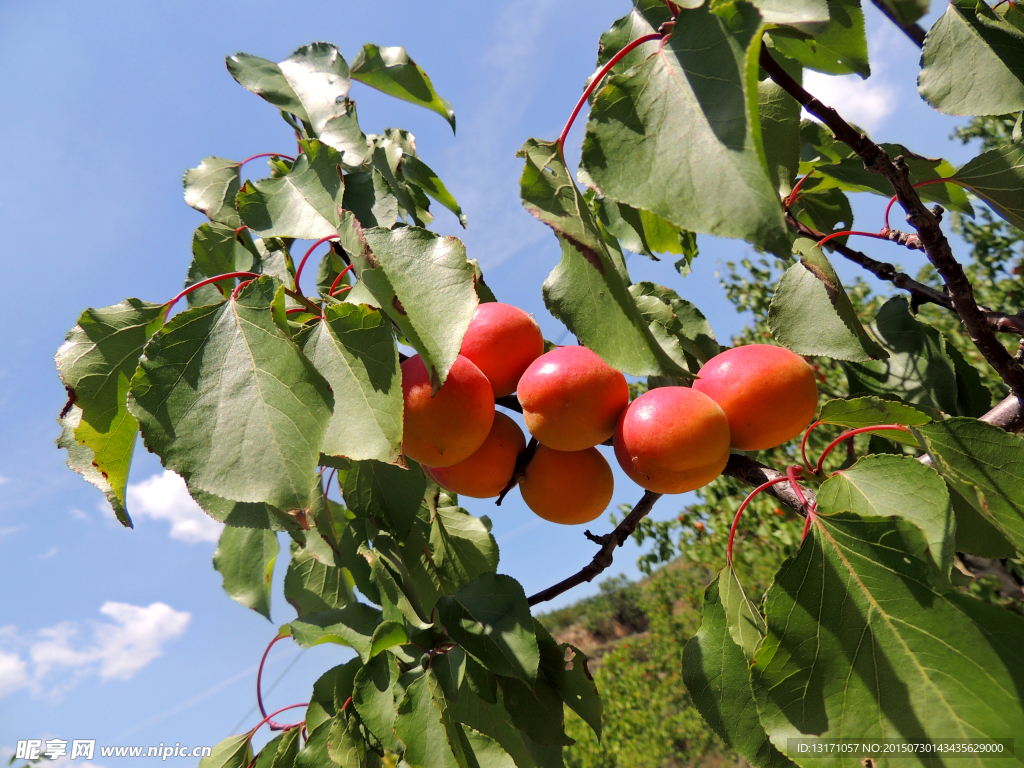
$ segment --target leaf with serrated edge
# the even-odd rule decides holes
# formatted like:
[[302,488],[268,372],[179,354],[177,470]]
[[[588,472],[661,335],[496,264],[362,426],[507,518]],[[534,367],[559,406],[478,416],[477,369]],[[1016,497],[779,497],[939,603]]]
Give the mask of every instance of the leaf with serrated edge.
[[793,764],[771,744],[759,722],[750,685],[747,661],[730,634],[725,611],[720,598],[721,574],[705,590],[702,622],[699,631],[685,644],[682,662],[683,679],[694,705],[714,731],[731,747],[756,766],[763,768],[790,768]]
[[426,479],[418,464],[410,461],[408,469],[373,461],[360,461],[352,464],[343,482],[343,493],[348,509],[359,517],[377,520],[377,525],[385,527],[401,539],[405,538],[421,505],[426,487]]
[[934,466],[953,488],[958,492],[989,522],[995,525],[1020,552],[1024,552],[1024,439],[996,427],[973,419],[953,418],[916,427],[915,431],[923,438],[925,448],[934,461]]
[[459,750],[461,758],[461,749],[450,742],[450,730],[454,723],[450,718],[438,685],[432,674],[427,672],[410,685],[398,707],[398,716],[395,722],[395,732],[407,748],[403,756],[404,761],[412,768],[460,768],[460,763],[453,753],[453,745]]
[[247,285],[236,299],[216,305],[193,308],[176,315],[149,343],[132,382],[129,407],[140,423],[146,446],[161,456],[162,463],[185,478],[189,486],[235,501],[265,502],[285,511],[309,507],[319,453],[334,402],[328,384],[270,317],[276,282],[265,276]]
[[455,592],[483,573],[496,571],[499,559],[498,546],[493,536],[480,519],[457,507],[446,494],[438,505],[431,527],[430,547],[434,561],[443,579],[443,585],[446,591]]
[[454,595],[442,597],[437,603],[438,615],[449,636],[489,670],[497,674],[516,677],[529,682],[536,678],[539,661],[538,645],[525,594],[518,582],[507,576],[487,573],[479,576]]
[[890,455],[874,455],[861,458],[849,468],[838,471],[820,487],[817,494],[819,502],[831,510],[852,512],[865,517],[900,517],[917,525],[923,532],[929,548],[928,555],[940,579],[947,577],[953,565],[956,525],[946,485],[934,470],[913,458]]
[[603,705],[594,679],[588,667],[588,657],[576,647],[567,643],[557,644],[543,625],[535,619],[535,625],[540,653],[540,669],[557,691],[565,704],[584,720],[593,731],[600,742],[602,731],[602,721]]
[[339,304],[325,306],[322,320],[308,326],[295,337],[304,353],[331,386],[335,400],[334,412],[320,450],[323,454],[357,460],[372,459],[387,463],[401,461],[402,429],[402,391],[397,349],[390,324],[381,312],[364,306]]
[[[57,352],[55,360],[62,382],[69,393],[69,404],[61,418],[67,415],[72,403],[81,415],[74,428],[74,440],[92,452],[91,463],[105,480],[107,488],[102,487],[82,469],[72,466],[105,492],[121,524],[132,526],[125,505],[125,490],[139,423],[126,407],[129,384],[136,370],[143,348],[164,322],[165,306],[128,299],[111,307],[85,310]],[[79,460],[85,455],[79,451]]]
[[291,547],[291,558],[286,572],[284,584],[285,597],[301,616],[329,611],[352,603],[355,599],[343,569],[334,565],[325,564],[306,548],[301,547],[293,541]]
[[250,742],[252,734],[247,732],[243,734],[228,737],[213,747],[211,754],[201,759],[198,768],[247,768],[249,762],[252,758],[252,752]]
[[[786,749],[788,739],[802,737],[913,740],[1002,738],[1024,732],[1024,709],[1017,689],[1024,676],[1024,656],[1019,654],[1024,618],[1003,609],[934,585],[926,558],[927,542],[917,525],[897,518],[864,518],[821,506],[802,548],[779,572],[765,599],[768,633],[756,655],[751,676],[761,722],[776,748]],[[860,765],[859,759],[838,754],[817,754],[812,763],[823,768]],[[907,755],[907,764],[930,765],[930,760]],[[972,759],[970,765],[988,765],[986,757]]]
[[336,150],[316,140],[300,142],[304,150],[287,174],[279,178],[269,178],[246,183],[237,195],[237,209],[243,223],[262,238],[278,237],[313,240],[336,235],[341,222],[340,209],[343,203],[344,184],[338,169],[340,155]]
[[761,45],[761,21],[756,9],[744,4],[684,11],[663,46],[637,67],[610,78],[595,97],[584,140],[582,166],[598,191],[607,197],[656,214],[679,227],[695,232],[742,239],[783,256],[789,249],[781,203],[759,151],[760,128],[757,116],[757,60]]
[[[237,271],[246,272],[258,272],[261,268],[259,251],[247,229],[237,230],[224,224],[214,223],[204,223],[195,230],[192,241],[193,259],[189,267],[185,285],[187,287],[211,277]],[[186,297],[189,306],[218,303],[225,300],[237,283],[236,278],[229,278],[191,291]]]
[[956,171],[954,177],[987,203],[1003,218],[1019,229],[1024,230],[1024,195],[1021,190],[1024,186],[1024,143],[1019,142],[986,152],[973,159]]
[[400,167],[405,180],[417,186],[432,198],[456,215],[463,229],[467,226],[467,218],[456,200],[434,171],[414,155],[405,154],[402,159]]
[[804,355],[818,355],[840,360],[859,361],[887,357],[886,351],[870,338],[860,322],[851,301],[829,261],[813,241],[801,238],[794,243],[794,252],[800,255],[801,261],[790,267],[779,282],[768,313],[768,325],[775,339],[796,353]]
[[256,611],[270,620],[270,591],[274,565],[279,552],[279,547],[276,533],[265,530],[243,528],[225,527],[221,534],[213,559],[214,568],[222,575],[224,590],[230,597],[243,605]]
[[800,104],[782,88],[769,78],[757,83],[758,101],[762,139],[769,174],[774,187],[784,196],[791,192],[799,166],[801,141],[800,136]]
[[766,633],[766,626],[759,609],[752,603],[735,570],[730,564],[719,574],[719,596],[726,618],[730,635],[733,641],[741,650],[749,662],[753,660],[754,653]]
[[395,658],[390,654],[385,653],[374,656],[356,673],[352,696],[352,703],[366,727],[379,739],[385,747],[395,752],[402,752],[402,746],[395,734],[395,726],[397,711],[393,688],[400,674]]
[[918,89],[923,99],[941,112],[952,115],[999,115],[1024,109],[1024,33],[999,17],[988,4],[971,0],[953,0],[926,36],[922,56],[922,67],[918,80]]
[[857,74],[866,79],[870,74],[864,19],[859,0],[829,0],[828,7],[830,21],[826,28],[809,37],[801,31],[778,28],[769,30],[769,34],[775,47],[786,56],[811,69],[829,74]]
[[184,195],[186,204],[206,215],[211,221],[223,224],[234,229],[240,226],[241,222],[235,209],[235,199],[240,187],[240,163],[216,157],[207,157],[195,168],[188,169],[183,177]]
[[290,631],[297,644],[307,648],[327,642],[348,646],[356,650],[364,662],[368,660],[374,631],[382,620],[382,611],[361,603],[351,603],[341,608],[320,613],[306,614],[290,623]]
[[[929,423],[933,419],[930,415],[902,401],[871,396],[829,400],[822,408],[817,422],[853,429],[879,425],[898,424],[909,426]],[[888,439],[917,446],[918,442],[912,435],[887,429],[882,435]]]
[[356,57],[351,68],[352,78],[392,96],[424,107],[439,114],[448,121],[454,133],[455,129],[455,116],[450,103],[437,94],[428,76],[408,55],[403,47],[383,47],[366,43]]
[[65,407],[63,415],[57,420],[63,431],[56,442],[57,447],[68,451],[67,466],[102,492],[114,511],[119,522],[127,527],[134,527],[125,509],[123,492],[119,495],[105,477],[97,468],[94,462],[95,455],[92,449],[79,443],[75,438],[75,431],[81,423],[82,409],[72,404]]
[[254,768],[292,768],[300,746],[299,739],[301,729],[293,728],[270,741],[260,752]]

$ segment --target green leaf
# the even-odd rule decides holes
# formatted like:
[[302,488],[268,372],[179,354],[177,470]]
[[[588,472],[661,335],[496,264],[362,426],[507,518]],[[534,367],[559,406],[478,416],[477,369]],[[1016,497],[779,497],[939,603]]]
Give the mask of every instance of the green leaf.
[[237,201],[238,212],[244,224],[263,238],[277,237],[313,240],[336,235],[341,223],[340,208],[343,204],[344,185],[338,169],[340,155],[336,150],[316,140],[300,141],[303,151],[287,174],[279,178],[269,178],[246,183],[238,194]]
[[[791,204],[791,211],[799,221],[825,234],[841,231],[847,231],[852,228],[854,218],[852,208],[848,198],[842,191],[835,187],[822,190],[801,191],[797,200]],[[846,244],[849,238],[846,234],[834,239],[840,243]]]
[[584,198],[573,182],[555,143],[529,139],[518,154],[526,159],[521,181],[521,198],[528,211],[555,230],[562,247],[562,262],[550,273],[543,286],[546,307],[586,346],[602,357],[611,366],[633,375],[670,375],[685,376],[686,372],[661,349],[629,292],[629,281],[621,251],[610,249]]
[[163,465],[183,476],[191,487],[234,501],[264,502],[284,510],[308,508],[315,481],[319,452],[334,403],[328,384],[270,317],[276,282],[264,276],[247,285],[235,300],[216,305],[192,308],[175,316],[149,343],[131,384],[130,409],[140,423],[147,447],[160,455]]
[[730,636],[735,644],[741,651],[749,664],[753,659],[756,651],[767,631],[763,616],[758,608],[751,601],[734,568],[728,565],[719,575],[718,580],[720,601],[725,614]]
[[908,26],[914,23],[928,12],[930,4],[930,0],[881,0],[881,4],[886,8],[894,15],[901,25]]
[[266,744],[260,752],[254,768],[292,768],[295,762],[295,758],[299,750],[299,738],[301,731],[299,727],[284,732]]
[[355,677],[352,698],[352,702],[364,724],[381,742],[390,751],[401,753],[404,747],[395,735],[395,724],[398,715],[395,698],[394,686],[400,675],[399,669],[393,655],[384,653],[372,657],[359,671]]
[[356,461],[372,459],[387,463],[401,462],[402,428],[402,391],[397,349],[389,321],[381,312],[361,305],[338,304],[325,306],[323,319],[308,326],[295,337],[304,353],[331,386],[335,400],[335,408],[320,451],[329,456],[344,457]]
[[454,595],[442,597],[437,603],[438,617],[452,639],[493,673],[531,682],[536,679],[539,661],[537,640],[525,594],[520,584],[509,576],[486,573],[479,576]]
[[56,442],[57,447],[68,451],[67,466],[100,490],[111,505],[119,521],[127,527],[134,527],[124,507],[124,492],[117,494],[110,483],[94,463],[95,454],[92,449],[77,442],[75,432],[81,423],[82,409],[76,405],[69,403],[57,420],[63,431]]
[[[895,424],[914,426],[927,423],[932,420],[932,416],[889,395],[895,399],[885,399],[873,396],[857,397],[839,400],[831,400],[825,403],[818,419],[819,423],[839,426],[851,429],[880,425]],[[919,447],[917,440],[909,434],[887,429],[882,435],[887,439]]]
[[252,752],[250,742],[252,734],[248,732],[243,734],[228,737],[214,746],[210,755],[202,758],[199,764],[199,768],[247,768],[249,762],[252,758]]
[[296,768],[334,768],[334,764],[329,755],[329,735],[333,724],[331,720],[327,720],[317,727],[310,730],[308,739],[297,755],[295,761]]
[[753,698],[747,663],[743,653],[730,634],[725,611],[719,593],[721,574],[705,589],[703,616],[700,630],[685,644],[682,662],[683,679],[694,705],[714,731],[733,749],[754,765],[763,768],[782,768],[793,764],[770,743],[759,721]]
[[956,376],[958,396],[957,400],[959,413],[964,416],[979,417],[983,415],[991,409],[993,396],[991,391],[983,383],[979,370],[967,360],[957,347],[944,338],[946,355],[953,364]]
[[450,702],[456,702],[459,697],[459,691],[465,678],[467,663],[467,655],[461,647],[456,646],[446,652],[432,657],[430,667],[438,681],[445,697]]
[[943,113],[953,115],[999,115],[1024,109],[1024,32],[998,16],[988,4],[974,0],[952,0],[943,15],[931,28],[925,40],[922,56],[922,67],[918,80],[918,90],[924,100]]
[[728,5],[713,12],[706,8],[684,11],[665,44],[637,67],[610,78],[594,99],[583,145],[582,167],[598,192],[612,199],[655,214],[677,226],[693,232],[744,239],[761,248],[783,255],[789,249],[780,199],[759,153],[760,127],[756,118],[757,100],[756,76],[762,26],[757,12],[748,5]]
[[285,112],[292,113],[302,121],[308,121],[304,107],[281,70],[280,65],[265,59],[241,52],[226,58],[227,68],[234,79],[242,86]]
[[852,512],[863,517],[900,517],[916,525],[923,533],[928,546],[927,558],[932,564],[941,579],[949,576],[955,554],[956,525],[946,485],[933,469],[922,464],[914,458],[891,455],[874,455],[861,458],[853,466],[837,472],[820,487],[817,494],[819,503],[834,511]]
[[192,487],[188,492],[196,502],[210,517],[231,527],[253,529],[263,529],[275,531],[295,531],[300,528],[296,518],[279,509],[261,502],[238,502],[222,498]]
[[459,352],[463,337],[479,302],[474,286],[475,270],[466,257],[465,245],[455,237],[444,237],[419,227],[403,227],[393,230],[374,228],[363,230],[353,218],[346,213],[346,227],[355,241],[351,248],[346,242],[346,251],[354,255],[360,281],[370,290],[379,305],[398,326],[408,341],[422,357],[437,390],[442,385]]
[[[603,66],[629,43],[638,38],[656,32],[662,24],[672,19],[672,12],[662,0],[634,0],[631,12],[615,21],[609,30],[601,35],[598,48],[597,67]],[[659,41],[654,40],[643,44],[629,53],[613,67],[612,72],[619,73],[628,70],[641,63],[658,49]]]
[[327,565],[306,548],[300,546],[294,540],[291,545],[291,558],[286,572],[284,584],[285,597],[301,616],[329,611],[353,603],[355,599],[343,569],[335,565]]
[[372,167],[380,173],[397,200],[405,214],[411,217],[415,226],[426,227],[432,222],[433,216],[429,211],[429,202],[422,190],[406,182],[399,169],[405,151],[400,143],[387,136],[375,136],[373,140]]
[[813,241],[801,238],[794,243],[794,252],[800,255],[801,260],[788,269],[777,286],[768,314],[768,326],[776,340],[798,354],[829,357],[840,360],[864,361],[873,358],[886,357],[887,353],[867,333],[861,324],[851,301],[829,261]]
[[465,762],[456,758],[453,748],[457,750],[458,757],[464,757],[455,732],[456,724],[451,717],[437,681],[433,674],[428,671],[409,686],[398,708],[398,716],[395,722],[395,733],[407,747],[402,759],[412,768],[459,768]]
[[351,69],[352,78],[392,96],[424,107],[439,114],[446,119],[455,132],[455,115],[448,101],[438,96],[428,76],[408,55],[403,47],[383,47],[367,43],[356,57]]
[[328,642],[351,647],[357,652],[364,663],[369,660],[373,634],[382,619],[381,611],[362,603],[354,602],[340,608],[317,613],[306,614],[292,621],[289,626],[292,636],[299,645],[306,648]]
[[461,745],[467,764],[471,768],[517,768],[517,764],[514,760],[497,741],[468,726],[459,726],[461,733]]
[[766,79],[757,82],[758,102],[762,140],[769,176],[774,187],[783,195],[788,195],[791,191],[799,168],[801,143],[800,134],[800,104],[774,81]]
[[994,209],[996,213],[1019,229],[1024,230],[1024,195],[1021,191],[1024,186],[1024,143],[1015,143],[988,151],[970,161],[956,171],[954,177]]
[[986,423],[966,418],[953,418],[915,428],[939,472],[949,484],[989,522],[995,526],[1019,551],[1024,552],[1024,441],[1018,436]]
[[384,621],[375,628],[372,638],[369,654],[372,658],[386,650],[408,643],[409,639],[404,627],[398,623],[390,621]]
[[195,168],[187,169],[183,179],[185,202],[190,206],[203,213],[213,222],[223,224],[233,229],[237,228],[242,224],[235,209],[235,198],[240,188],[240,163],[215,157],[207,157]]
[[393,538],[388,533],[381,531],[374,537],[372,549],[363,544],[358,551],[370,565],[371,579],[379,590],[385,619],[399,623],[405,622],[415,629],[426,629],[434,623],[428,619],[430,612],[426,610],[420,599],[414,578],[401,558],[399,547]]
[[538,744],[553,746],[570,746],[576,742],[564,733],[564,715],[563,702],[559,694],[544,674],[540,674],[533,683],[528,684],[516,678],[498,676],[498,685],[501,690],[504,706],[510,717],[513,724]]
[[769,34],[776,49],[781,53],[808,68],[829,74],[846,74],[855,73],[866,79],[870,74],[863,14],[859,0],[828,0],[829,24],[824,31],[810,36],[798,30],[779,28],[769,30]]
[[947,484],[947,487],[956,519],[956,551],[981,557],[996,559],[1013,558],[1017,550],[997,527],[986,518],[953,487]]
[[420,188],[427,195],[455,214],[464,229],[467,225],[467,218],[456,200],[434,171],[414,155],[407,154],[402,157],[400,166],[403,177],[408,182]]
[[85,310],[56,353],[56,366],[70,399],[61,417],[66,430],[71,422],[66,419],[72,405],[79,410],[73,430],[75,442],[92,452],[89,462],[105,480],[104,487],[99,485],[94,474],[84,471],[86,454],[79,451],[72,453],[69,440],[62,441],[69,450],[69,465],[103,490],[121,524],[131,527],[131,521],[125,506],[125,490],[139,423],[126,407],[129,384],[136,369],[144,346],[164,323],[165,305],[152,304],[132,298],[110,307]]
[[752,4],[757,7],[765,24],[792,26],[813,33],[822,33],[830,22],[830,8],[826,0],[752,0]]
[[581,650],[567,643],[557,644],[543,625],[535,619],[534,623],[540,652],[540,670],[557,691],[563,702],[586,722],[600,741],[602,733],[602,720],[603,706],[598,690],[588,666],[588,658]]
[[610,200],[599,195],[593,195],[592,206],[602,226],[620,241],[620,245],[627,250],[658,260],[656,253],[686,254],[687,250],[685,240],[686,236],[693,237],[693,233],[685,233],[677,227],[648,211],[635,209],[627,205]]
[[270,620],[271,585],[275,561],[280,551],[276,533],[271,531],[245,528],[225,527],[213,556],[213,567],[222,574],[224,590],[230,597],[243,605],[256,611]]
[[[472,689],[469,674],[457,700],[452,705],[452,715],[456,720],[494,740],[512,757],[517,768],[564,768],[561,746],[545,746],[537,744],[512,724],[502,703],[488,702],[478,696]],[[467,673],[473,666],[474,662],[468,660]]]
[[908,301],[903,297],[894,297],[885,303],[878,312],[871,326],[874,335],[889,353],[888,359],[862,364],[845,365],[852,394],[871,393],[895,395],[909,403],[949,414],[959,414],[956,370],[945,352],[947,344],[938,330],[915,319],[910,313]]
[[432,521],[430,533],[430,548],[433,565],[437,568],[444,591],[448,593],[456,592],[478,576],[496,570],[499,559],[498,545],[490,531],[479,518],[472,516],[458,506],[446,493],[441,498]]
[[[1024,710],[1018,691],[1024,675],[1024,657],[1018,652],[1024,617],[932,584],[925,537],[914,523],[896,518],[867,518],[833,511],[821,503],[810,535],[794,558],[782,567],[766,597],[767,635],[757,653],[751,675],[761,721],[775,746],[785,750],[788,738],[892,738],[912,740],[998,738],[1024,730]],[[852,760],[837,754],[815,757],[815,766],[850,765]]]
[[353,726],[354,722],[339,714],[332,722],[328,736],[328,755],[332,762],[331,768],[338,765],[342,768],[364,768],[367,748],[363,738]]
[[398,201],[384,177],[375,167],[370,170],[346,174],[343,206],[346,211],[351,211],[363,227],[381,227],[390,230],[395,224],[398,217]]
[[[256,272],[261,269],[259,252],[247,229],[239,232],[226,224],[204,223],[195,230],[192,242],[193,259],[185,283],[187,287],[210,277],[237,271]],[[237,283],[236,278],[229,278],[194,290],[185,297],[189,306],[218,303],[225,300]]]
[[354,657],[344,664],[333,667],[324,673],[315,681],[309,704],[306,709],[305,718],[307,727],[311,732],[333,718],[346,708],[345,702],[354,692],[354,679],[362,667],[362,660]]
[[719,353],[720,349],[709,322],[696,306],[681,297],[673,290],[646,281],[630,286],[629,290],[645,320],[650,324],[651,332],[662,348],[680,366],[695,374],[702,364]]
[[372,519],[401,539],[405,538],[421,505],[426,487],[426,478],[418,465],[410,461],[407,469],[374,461],[361,461],[353,463],[344,481],[343,494],[348,508],[358,517]]
[[[818,165],[815,170],[823,175],[823,181],[812,188],[819,190],[836,188],[846,191],[874,193],[890,199],[893,194],[892,185],[882,176],[866,169],[859,157],[847,157],[834,164]],[[899,144],[881,144],[890,157],[902,156],[909,168],[911,182],[916,183],[954,177],[954,167],[946,160],[939,158],[930,158],[919,155]],[[964,191],[954,184],[929,184],[918,188],[920,197],[924,200],[941,203],[946,208],[972,216],[974,211]]]

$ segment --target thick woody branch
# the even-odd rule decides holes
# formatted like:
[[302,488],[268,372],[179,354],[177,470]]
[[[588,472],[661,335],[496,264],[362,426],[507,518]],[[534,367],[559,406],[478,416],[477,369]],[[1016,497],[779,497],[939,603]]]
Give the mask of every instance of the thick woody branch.
[[883,0],[872,0],[872,2],[893,24],[899,28],[919,47],[923,47],[926,35],[926,31],[918,23],[905,24],[900,21]]
[[971,283],[953,254],[948,241],[941,229],[939,216],[924,205],[909,178],[909,169],[901,157],[893,162],[884,150],[845,121],[835,109],[826,106],[802,87],[774,60],[766,47],[762,46],[759,62],[773,81],[789,93],[811,114],[818,118],[832,131],[836,138],[851,147],[869,171],[883,175],[892,185],[898,200],[907,213],[906,219],[916,231],[923,250],[947,287],[953,307],[960,317],[968,334],[981,353],[1018,397],[1024,395],[1024,369],[997,339],[976,301]]
[[[861,266],[880,279],[891,283],[895,286],[910,293],[913,306],[930,303],[955,311],[948,294],[915,280],[905,273],[898,270],[893,264],[876,260],[834,239],[829,241],[824,245],[848,260]],[[1012,315],[980,307],[987,323],[993,331],[1012,333],[1024,336],[1024,316],[1016,314]],[[826,234],[808,227],[787,212],[787,223],[793,230],[806,237],[817,240],[824,238]]]
[[[744,455],[732,453],[722,474],[739,480],[753,487],[757,487],[769,482],[786,476],[784,472],[780,472]],[[773,496],[787,506],[803,515],[805,511],[791,485],[783,483],[768,487],[763,493]],[[816,500],[815,494],[805,487],[801,487],[809,505],[813,505]]]
[[547,601],[585,582],[589,582],[609,567],[613,563],[614,550],[622,545],[636,529],[640,522],[649,512],[661,494],[645,491],[644,495],[622,522],[611,533],[596,537],[588,531],[584,532],[588,539],[601,545],[590,563],[572,576],[530,597],[528,601],[531,606]]

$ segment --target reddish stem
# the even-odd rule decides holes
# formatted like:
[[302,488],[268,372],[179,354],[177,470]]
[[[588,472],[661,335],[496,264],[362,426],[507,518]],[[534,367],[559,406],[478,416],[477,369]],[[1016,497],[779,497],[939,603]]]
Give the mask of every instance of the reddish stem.
[[807,442],[810,435],[813,431],[821,422],[817,419],[808,427],[802,439],[800,447],[804,466],[808,472],[812,472],[811,467],[807,456],[806,449]]
[[324,493],[325,501],[327,498],[327,494],[330,489],[330,485],[333,480],[336,470],[334,467],[329,474],[325,486]]
[[239,168],[240,168],[250,161],[264,157],[277,157],[285,159],[294,163],[294,158],[280,153],[261,153],[247,158],[239,163]]
[[300,313],[314,314],[308,308],[303,306],[304,307],[295,307],[287,309],[285,313],[287,315],[295,314]]
[[204,286],[227,279],[242,277],[248,277],[255,278],[260,276],[258,274],[249,272],[232,272],[208,278],[187,287],[178,294],[167,303],[164,315],[165,319],[173,306],[181,299],[192,292]]
[[252,282],[252,279],[238,283],[232,291],[231,296],[230,295],[231,300],[235,300],[242,289],[250,283]]
[[[261,682],[263,670],[266,660],[271,649],[277,642],[288,636],[284,635],[278,635],[268,645],[261,659],[258,669],[256,685],[256,689],[258,705],[261,713],[265,718],[263,722],[269,722],[269,726],[271,730],[283,730],[294,727],[296,724],[286,725],[274,722],[270,719],[283,709],[268,716],[262,700],[261,686]],[[292,708],[287,706],[285,709]]]
[[770,487],[788,480],[788,477],[780,477],[769,481],[757,487],[749,493],[739,507],[735,516],[730,530],[727,547],[727,562],[732,563],[732,556],[734,539],[742,513],[755,496]]
[[[274,725],[270,718],[291,709],[309,706],[308,702],[289,705],[277,710],[264,718],[261,722],[250,731],[250,738],[254,735],[256,731],[266,723],[270,722],[272,730]],[[305,720],[299,722],[290,724],[280,729],[289,730],[305,723]]]
[[814,171],[814,168],[797,182],[783,203],[787,207],[795,203],[799,196],[799,192],[806,181]]
[[841,231],[830,234],[818,241],[817,246],[821,247],[830,240],[838,237],[851,235],[871,237],[877,239],[887,239],[883,234],[875,232],[858,231],[854,231]]
[[801,544],[805,540],[810,528],[812,521],[812,514],[808,514],[805,521],[801,538]]
[[786,478],[789,482],[802,508],[805,512],[809,512],[809,504],[797,479],[797,475],[802,474],[802,468],[798,466],[788,466],[786,472]]
[[815,474],[821,474],[824,462],[829,453],[839,444],[845,440],[859,434],[877,431],[903,431],[909,433],[910,431],[906,426],[895,424],[890,425],[883,425],[864,427],[851,430],[841,435],[831,442],[824,450],[820,457],[816,467]]
[[[961,186],[967,186],[954,179],[943,178],[939,179],[928,180],[914,184],[913,187],[916,188],[933,184],[944,183],[948,183]],[[890,211],[898,197],[894,195],[889,201],[885,210],[884,219],[884,227],[883,232],[890,231],[889,220]]]
[[337,286],[346,273],[353,270],[354,266],[350,264],[338,275],[332,283],[330,287],[328,295],[333,295]]
[[652,33],[640,37],[626,45],[605,64],[597,73],[580,98],[570,116],[557,141],[559,151],[564,162],[564,143],[571,128],[583,105],[609,71],[623,58],[636,48],[645,43],[662,39],[666,36],[659,33]]
[[295,290],[301,294],[301,289],[299,285],[299,281],[305,264],[312,252],[320,245],[325,242],[338,239],[338,235],[332,235],[320,239],[314,243],[307,251],[301,260],[296,271],[295,282]]

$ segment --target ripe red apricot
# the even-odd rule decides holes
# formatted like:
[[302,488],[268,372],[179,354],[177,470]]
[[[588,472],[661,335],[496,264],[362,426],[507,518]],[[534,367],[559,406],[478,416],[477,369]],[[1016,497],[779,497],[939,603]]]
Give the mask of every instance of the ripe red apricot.
[[812,420],[817,409],[818,395],[814,374],[810,366],[798,355],[785,348],[771,345],[751,344],[726,350],[705,363],[692,387],[707,395],[721,406],[729,420],[733,448],[741,450],[761,450],[778,446],[800,435]]
[[529,365],[544,352],[544,341],[539,325],[528,313],[514,306],[497,302],[487,302],[479,305],[464,336],[460,353],[476,364],[491,383],[495,398],[515,393],[520,378]]
[[488,380],[472,362],[460,355],[451,368],[445,383],[434,397],[427,368],[418,354],[402,362],[402,385],[404,401],[404,424],[403,451],[406,456],[418,462],[434,467],[447,467],[458,463],[469,457],[483,444],[492,426],[495,411],[492,391]]
[[719,475],[729,458],[730,436],[728,419],[722,409],[709,397],[688,387],[663,387],[650,390],[636,399],[622,415],[617,426],[614,443],[616,458],[627,475],[645,489],[659,493],[681,493],[702,487]]
[[595,353],[581,345],[557,348],[538,357],[524,373],[519,383],[518,394],[527,428],[542,445],[561,451],[580,451],[602,443],[614,434],[616,423],[629,401],[628,386],[622,373],[610,367]]
[[533,458],[526,466],[525,477],[521,479],[519,485],[523,499],[531,510],[544,519],[552,522],[571,525],[589,522],[601,515],[611,501],[614,487],[614,479],[610,466],[600,452],[593,447],[578,451],[560,451],[539,444]]
[[426,474],[442,487],[455,493],[475,498],[489,498],[498,496],[513,476],[517,457],[525,448],[526,442],[522,431],[514,420],[502,413],[496,411],[491,429],[480,448],[465,460],[449,467],[422,467]]

